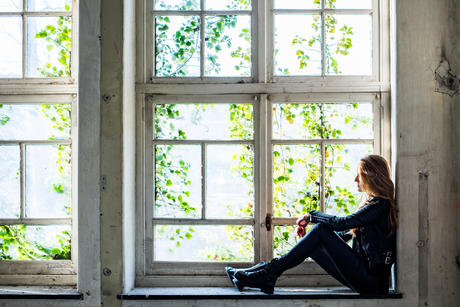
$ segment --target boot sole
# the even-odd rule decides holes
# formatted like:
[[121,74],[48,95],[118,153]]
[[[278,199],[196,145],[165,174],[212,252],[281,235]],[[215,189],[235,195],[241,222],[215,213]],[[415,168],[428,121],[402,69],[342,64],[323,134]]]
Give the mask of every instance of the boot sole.
[[235,276],[231,273],[229,268],[227,266],[225,269],[227,275],[232,282],[236,289],[241,293],[244,288],[244,284],[235,278]]

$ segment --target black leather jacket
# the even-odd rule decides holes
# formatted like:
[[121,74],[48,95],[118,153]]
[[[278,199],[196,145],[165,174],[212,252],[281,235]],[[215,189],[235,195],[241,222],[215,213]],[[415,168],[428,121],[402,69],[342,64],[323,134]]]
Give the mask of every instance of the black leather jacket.
[[[377,197],[371,197],[366,202],[364,207],[352,214],[342,217],[322,213],[315,210],[309,212],[310,221],[314,223],[321,223],[333,229],[345,241],[349,241],[353,237],[353,244],[353,249],[364,257],[369,263],[369,269],[380,264],[392,264],[395,258],[396,242],[396,238],[395,234],[389,236],[390,229],[388,221],[390,205],[389,201],[383,198]],[[348,230],[358,228],[357,237],[352,236]]]

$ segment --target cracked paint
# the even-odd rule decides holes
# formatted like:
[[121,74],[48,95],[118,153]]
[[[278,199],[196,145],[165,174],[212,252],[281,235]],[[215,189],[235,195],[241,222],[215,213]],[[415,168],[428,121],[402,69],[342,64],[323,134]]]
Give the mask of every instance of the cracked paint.
[[435,72],[435,80],[436,82],[435,87],[435,91],[438,92],[450,95],[452,97],[458,93],[460,85],[460,80],[455,76],[450,73],[450,66],[448,61],[443,57],[439,66]]

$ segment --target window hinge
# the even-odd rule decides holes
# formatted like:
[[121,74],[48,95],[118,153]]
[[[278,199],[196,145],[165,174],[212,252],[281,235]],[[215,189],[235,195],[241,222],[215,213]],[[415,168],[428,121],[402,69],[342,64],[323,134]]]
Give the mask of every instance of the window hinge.
[[269,213],[266,215],[265,224],[267,231],[271,231],[272,221],[272,217],[270,213]]

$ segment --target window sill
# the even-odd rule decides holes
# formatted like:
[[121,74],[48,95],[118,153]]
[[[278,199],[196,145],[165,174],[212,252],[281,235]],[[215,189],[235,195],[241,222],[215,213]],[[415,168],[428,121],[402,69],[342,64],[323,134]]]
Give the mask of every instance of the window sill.
[[2,286],[0,289],[0,300],[5,299],[70,299],[74,299],[83,300],[83,294],[78,293],[77,290],[71,287],[58,287],[54,286],[50,287],[26,286]]
[[157,288],[137,288],[124,294],[118,294],[117,297],[120,300],[189,300],[212,299],[271,299],[395,299],[402,298],[402,294],[391,291],[386,295],[381,295],[363,296],[344,287],[312,288],[279,287],[275,289],[274,293],[270,295],[262,293],[257,289],[245,289],[242,293],[233,288],[225,287],[159,287]]

